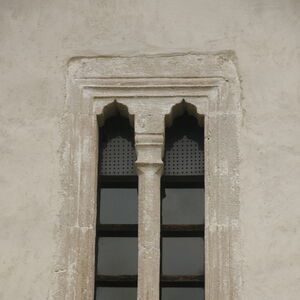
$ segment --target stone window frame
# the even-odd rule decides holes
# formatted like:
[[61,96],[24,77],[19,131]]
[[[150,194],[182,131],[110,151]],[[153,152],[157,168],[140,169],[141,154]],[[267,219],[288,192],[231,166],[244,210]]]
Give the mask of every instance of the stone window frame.
[[191,53],[187,54],[153,55],[122,57],[109,57],[75,58],[69,61],[66,90],[67,94],[64,117],[64,140],[61,153],[62,177],[64,188],[64,201],[59,220],[59,244],[61,248],[55,267],[55,290],[49,299],[80,300],[93,300],[94,290],[96,214],[97,197],[98,121],[102,122],[113,113],[116,106],[127,114],[135,129],[135,146],[137,154],[136,166],[139,179],[139,252],[138,275],[138,300],[159,300],[159,274],[160,204],[160,178],[163,168],[162,156],[163,154],[165,125],[178,115],[184,104],[193,115],[199,118],[204,116],[205,126],[205,300],[239,300],[242,282],[240,240],[239,204],[239,157],[238,138],[241,121],[240,92],[240,84],[232,52],[203,54]]

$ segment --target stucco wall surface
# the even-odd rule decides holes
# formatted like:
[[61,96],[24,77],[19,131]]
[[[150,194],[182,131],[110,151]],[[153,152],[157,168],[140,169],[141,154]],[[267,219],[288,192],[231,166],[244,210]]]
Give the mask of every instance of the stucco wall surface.
[[59,219],[64,200],[64,181],[61,163],[61,147],[64,135],[65,81],[69,58],[80,56],[156,54],[234,50],[242,88],[243,119],[240,137],[240,223],[242,227],[242,240],[243,300],[297,300],[300,296],[300,120],[300,2],[296,0],[209,0],[150,0],[74,0],[32,1],[0,0],[0,250],[0,300],[35,300],[52,299],[57,292],[54,283],[55,273],[62,271],[56,267],[57,256],[61,256]]

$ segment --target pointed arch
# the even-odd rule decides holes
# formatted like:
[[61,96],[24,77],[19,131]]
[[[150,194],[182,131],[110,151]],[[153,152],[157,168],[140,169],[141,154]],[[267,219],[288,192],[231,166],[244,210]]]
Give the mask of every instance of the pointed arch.
[[170,111],[169,113],[165,115],[165,125],[166,127],[170,127],[173,123],[174,119],[186,113],[196,118],[198,122],[199,126],[204,126],[204,115],[198,113],[196,106],[193,104],[188,102],[184,99],[182,99],[182,101],[172,106]]
[[120,115],[123,117],[128,119],[130,123],[131,126],[134,127],[134,115],[130,114],[129,111],[128,107],[124,104],[121,103],[116,100],[113,101],[103,107],[102,112],[103,113],[98,114],[98,122],[99,126],[103,126],[106,120],[111,117],[119,114]]

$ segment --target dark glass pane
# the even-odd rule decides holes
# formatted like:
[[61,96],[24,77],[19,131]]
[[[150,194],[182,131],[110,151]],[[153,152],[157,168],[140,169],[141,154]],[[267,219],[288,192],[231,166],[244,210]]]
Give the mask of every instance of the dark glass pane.
[[135,288],[115,288],[105,287],[101,287],[96,289],[96,300],[136,300],[137,298],[137,289]]
[[114,238],[106,237],[104,238],[99,238],[98,245],[98,257],[97,274],[108,275],[137,275],[138,246],[138,238]]
[[102,188],[100,196],[100,223],[105,224],[137,224],[138,220],[138,200],[137,189],[131,188]]
[[162,269],[163,275],[173,275],[177,274],[184,275],[200,275],[204,273],[204,240],[201,238],[187,238],[162,238]]
[[204,300],[204,289],[200,288],[163,288],[162,291],[162,300]]
[[162,220],[163,224],[204,224],[204,189],[196,188],[180,188],[176,189],[172,188],[166,188],[164,192],[165,196],[162,201]]

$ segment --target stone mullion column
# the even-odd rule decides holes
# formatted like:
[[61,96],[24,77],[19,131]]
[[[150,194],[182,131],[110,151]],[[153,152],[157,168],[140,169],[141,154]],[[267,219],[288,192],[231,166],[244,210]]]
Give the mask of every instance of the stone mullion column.
[[160,200],[160,181],[163,169],[162,155],[163,151],[163,135],[145,134],[140,135],[136,135],[136,146],[137,156],[136,167],[138,176],[139,190],[139,224],[138,235],[139,239],[138,246],[139,251],[138,258],[138,300],[159,300],[160,272]]

